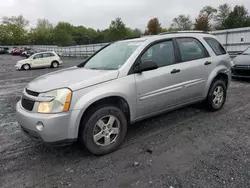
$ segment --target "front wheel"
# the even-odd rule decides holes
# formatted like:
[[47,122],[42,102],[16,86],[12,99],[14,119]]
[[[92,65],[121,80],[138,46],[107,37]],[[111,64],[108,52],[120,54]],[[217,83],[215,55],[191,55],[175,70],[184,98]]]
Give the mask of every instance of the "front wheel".
[[122,111],[118,108],[114,106],[110,105],[98,108],[94,108],[89,111],[84,118],[85,120],[81,123],[79,133],[79,140],[80,144],[84,146],[92,153],[96,155],[104,155],[109,153],[115,150],[120,146],[124,139],[127,131],[127,121],[126,117]]
[[30,70],[30,65],[28,64],[24,64],[22,67],[23,70]]
[[218,80],[214,81],[210,88],[207,98],[206,102],[207,104],[208,109],[212,111],[216,111],[220,110],[223,106],[225,102],[227,94],[227,89],[224,81],[222,80]]

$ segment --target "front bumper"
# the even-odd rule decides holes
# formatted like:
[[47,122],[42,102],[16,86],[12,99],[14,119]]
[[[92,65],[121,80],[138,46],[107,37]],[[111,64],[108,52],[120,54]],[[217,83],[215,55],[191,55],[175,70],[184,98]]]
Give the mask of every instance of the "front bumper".
[[237,68],[233,67],[231,70],[232,74],[232,77],[246,78],[250,78],[250,66],[245,66],[247,67]]
[[22,65],[18,64],[17,65],[16,63],[15,68],[19,70],[20,68],[21,70]]
[[[73,142],[77,139],[75,131],[75,118],[78,114],[77,115],[78,111],[70,111],[66,113],[48,114],[42,114],[29,111],[26,110],[22,108],[20,100],[17,104],[16,109],[16,115],[17,121],[20,125],[23,131],[30,137],[34,140],[46,143],[52,145],[61,145],[65,143],[69,143]],[[36,128],[37,124],[37,123],[41,123],[45,126],[44,127],[42,131],[40,131]]]

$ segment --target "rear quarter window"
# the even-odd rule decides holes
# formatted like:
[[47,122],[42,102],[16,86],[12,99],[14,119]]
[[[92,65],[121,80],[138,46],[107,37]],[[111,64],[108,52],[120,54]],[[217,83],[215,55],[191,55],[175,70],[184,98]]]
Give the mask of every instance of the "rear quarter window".
[[220,55],[222,55],[227,54],[226,50],[224,48],[216,39],[208,37],[204,37],[204,39],[209,45],[217,56]]

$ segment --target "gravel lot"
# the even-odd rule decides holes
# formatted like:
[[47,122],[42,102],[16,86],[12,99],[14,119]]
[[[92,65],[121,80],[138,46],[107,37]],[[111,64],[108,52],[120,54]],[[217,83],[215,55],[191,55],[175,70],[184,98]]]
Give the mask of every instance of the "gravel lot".
[[[80,187],[84,188],[99,187],[109,188],[150,187],[156,188],[169,187],[179,188],[194,187],[223,187],[227,188],[234,187],[250,187],[250,99],[250,82],[246,80],[238,80],[232,82],[228,92],[227,102],[221,111],[214,113],[207,112],[196,105],[188,107],[134,124],[129,127],[126,141],[118,151],[102,157],[95,157],[80,149],[76,144],[71,146],[59,148],[49,148],[34,142],[22,133],[15,119],[15,105],[18,100],[25,85],[31,80],[40,75],[53,71],[58,69],[43,69],[27,71],[16,71],[14,65],[20,57],[7,56],[0,56],[0,179],[0,187],[54,187]],[[68,67],[78,64],[81,60],[67,60],[63,67]]]

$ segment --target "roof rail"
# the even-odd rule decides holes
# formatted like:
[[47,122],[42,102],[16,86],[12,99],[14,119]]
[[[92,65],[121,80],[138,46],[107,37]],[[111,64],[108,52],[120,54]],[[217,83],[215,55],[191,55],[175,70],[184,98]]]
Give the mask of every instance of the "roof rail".
[[127,37],[121,40],[127,40],[132,39],[141,38],[141,36],[136,36],[132,37]]
[[196,30],[192,30],[194,31],[176,31],[164,32],[157,35],[161,35],[172,34],[176,34],[191,33],[204,33],[202,34],[206,33],[204,34],[210,34],[208,32]]

